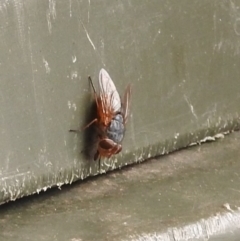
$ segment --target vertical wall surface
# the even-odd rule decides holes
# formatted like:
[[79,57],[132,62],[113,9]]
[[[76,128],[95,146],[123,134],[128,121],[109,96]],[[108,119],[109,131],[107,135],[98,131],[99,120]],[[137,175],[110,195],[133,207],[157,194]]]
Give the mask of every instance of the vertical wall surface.
[[[200,141],[210,139],[220,133],[228,132],[239,127],[240,71],[240,1],[231,0],[185,0],[179,1],[171,0],[161,1],[133,0],[125,1],[113,0],[83,1],[71,0],[67,1],[1,0],[0,5],[0,126],[1,133],[0,148],[0,203],[43,190],[55,185],[61,185],[127,164],[138,162],[157,155],[164,154]],[[86,133],[69,133],[68,129],[81,128],[85,123],[94,98],[87,79],[90,74],[96,86],[100,68],[106,68],[116,85],[119,92],[123,93],[127,84],[132,82],[133,90],[131,102],[131,112],[123,145],[122,153],[108,160],[101,160],[101,166],[84,155],[82,150],[86,147]]]

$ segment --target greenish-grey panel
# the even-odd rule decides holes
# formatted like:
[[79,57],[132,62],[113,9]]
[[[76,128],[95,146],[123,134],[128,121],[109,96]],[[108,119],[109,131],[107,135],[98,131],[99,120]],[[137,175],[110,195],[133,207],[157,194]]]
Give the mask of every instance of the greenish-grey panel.
[[240,69],[240,3],[236,1],[182,0],[181,2],[172,0],[162,1],[157,0],[149,1],[145,0],[113,1],[108,0],[90,1],[68,0],[70,1],[4,0],[0,2],[0,128],[1,132],[0,151],[0,203],[10,200],[57,185],[71,182],[78,179],[97,174],[100,170],[97,162],[86,159],[82,152],[84,145],[84,135],[67,132],[72,128],[81,128],[85,123],[87,113],[94,98],[86,76],[91,75],[97,87],[99,69],[106,68],[122,95],[127,83],[132,83],[133,89],[130,114],[122,153],[110,159],[101,161],[101,171],[105,171],[177,149],[224,132],[230,131],[239,127]]

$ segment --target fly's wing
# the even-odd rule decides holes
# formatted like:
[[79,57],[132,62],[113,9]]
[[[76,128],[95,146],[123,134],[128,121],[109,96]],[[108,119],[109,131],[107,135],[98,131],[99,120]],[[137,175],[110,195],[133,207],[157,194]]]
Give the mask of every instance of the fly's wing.
[[101,69],[99,75],[100,96],[102,107],[102,111],[103,111],[105,115],[112,115],[117,112],[120,111],[121,107],[121,102],[120,97],[113,82],[111,78],[105,69]]
[[128,118],[129,110],[130,100],[132,88],[130,84],[126,87],[126,89],[124,95],[122,106],[122,111],[124,119],[124,123],[126,123]]

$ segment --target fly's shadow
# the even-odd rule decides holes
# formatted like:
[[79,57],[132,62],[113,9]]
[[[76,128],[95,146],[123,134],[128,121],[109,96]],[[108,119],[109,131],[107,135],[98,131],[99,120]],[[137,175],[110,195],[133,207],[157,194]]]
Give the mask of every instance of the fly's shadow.
[[97,106],[92,94],[89,94],[84,102],[85,103],[89,103],[89,105],[85,109],[83,125],[80,129],[77,130],[73,129],[69,130],[70,132],[74,132],[79,134],[83,136],[83,148],[81,152],[85,157],[85,158],[89,160],[93,160],[95,155],[97,151],[98,133],[95,123],[91,124],[93,125],[87,126],[87,125],[95,119],[97,118]]
[[[83,128],[83,140],[84,142],[82,151],[86,158],[92,160],[94,159],[94,156],[97,151],[98,133],[95,123],[85,128]],[[86,126],[93,120],[97,118],[97,106],[95,101],[91,101],[90,107],[86,108],[85,115],[84,126]]]

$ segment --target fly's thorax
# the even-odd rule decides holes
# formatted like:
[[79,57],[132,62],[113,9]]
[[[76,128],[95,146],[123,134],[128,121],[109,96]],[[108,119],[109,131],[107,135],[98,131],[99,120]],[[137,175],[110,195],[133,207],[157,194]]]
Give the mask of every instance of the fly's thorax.
[[116,143],[121,143],[123,139],[125,130],[124,123],[124,119],[121,113],[117,113],[111,121],[109,126],[108,127],[106,131],[107,135],[108,138],[112,140]]

